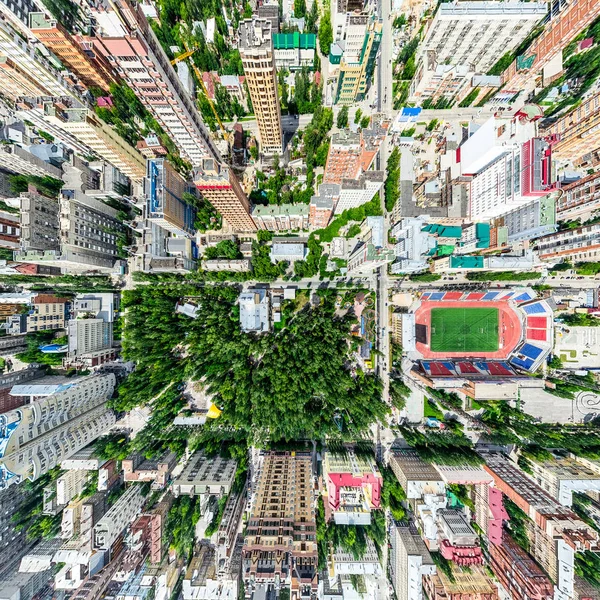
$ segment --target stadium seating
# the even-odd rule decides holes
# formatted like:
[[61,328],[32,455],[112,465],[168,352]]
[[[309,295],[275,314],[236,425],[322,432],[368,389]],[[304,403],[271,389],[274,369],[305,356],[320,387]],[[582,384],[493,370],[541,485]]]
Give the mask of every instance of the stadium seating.
[[535,329],[546,329],[548,324],[548,319],[545,317],[527,317],[527,327]]
[[531,344],[526,343],[517,351],[526,357],[530,358],[533,360],[537,359],[543,351],[543,349],[538,347]]
[[526,314],[530,315],[531,314],[542,314],[547,312],[546,309],[542,303],[538,302],[528,305],[522,307]]
[[526,338],[533,341],[547,341],[548,337],[547,335],[547,331],[543,329],[527,329],[527,333]]
[[490,300],[489,301],[496,299],[500,292],[488,292],[483,296],[482,300],[486,301]]

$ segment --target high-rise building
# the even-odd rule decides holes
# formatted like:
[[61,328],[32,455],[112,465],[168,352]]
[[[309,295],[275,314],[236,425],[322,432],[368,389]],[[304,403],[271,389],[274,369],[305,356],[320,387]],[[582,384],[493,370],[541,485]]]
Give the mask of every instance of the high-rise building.
[[277,80],[275,65],[271,22],[266,19],[248,19],[240,23],[239,32],[239,49],[250,95],[259,131],[260,152],[267,155],[281,155],[283,151],[283,138]]
[[74,100],[63,98],[56,98],[50,99],[44,98],[21,103],[21,114],[25,117],[29,116],[36,123],[46,127],[48,123],[54,126],[58,139],[64,139],[67,144],[71,136],[88,149],[88,153],[95,153],[115,166],[123,173],[135,181],[141,181],[145,173],[145,160],[140,152],[119,135],[115,129],[100,119],[93,111]]
[[40,5],[34,0],[3,0],[0,3],[0,12],[10,23],[14,28],[26,35],[28,34],[28,26],[29,22],[28,17],[29,13],[40,11]]
[[573,594],[575,553],[587,550],[595,550],[598,546],[598,534],[578,517],[570,508],[564,506],[538,485],[505,456],[495,453],[485,453],[485,470],[493,476],[495,486],[529,516],[525,524],[530,546],[529,553],[549,576],[563,595],[570,598]]
[[391,545],[389,557],[390,578],[394,589],[397,600],[423,600],[423,576],[436,574],[436,567],[428,550],[417,531],[392,522],[389,540]]
[[114,390],[115,376],[111,374],[87,377],[65,385],[59,391],[36,400],[25,406],[0,415],[3,436],[0,457],[0,489],[27,479],[33,480],[37,479],[104,433],[115,421],[114,414],[106,405]]
[[37,81],[33,75],[28,72],[10,58],[6,56],[0,56],[0,92],[14,102],[21,96],[40,96],[48,93],[39,81]]
[[[544,25],[542,33],[534,39],[524,54],[517,56],[513,62],[502,74],[502,81],[504,89],[513,90],[523,89],[527,82],[534,80],[541,72],[543,76],[543,86],[548,86],[563,70],[562,50],[569,45],[574,38],[593,22],[600,13],[600,4],[595,0],[575,0],[569,3],[552,4],[552,17]],[[500,57],[506,51],[502,48],[499,52]]]
[[243,233],[256,231],[257,227],[250,214],[250,203],[238,180],[228,166],[217,163],[211,159],[207,159],[202,162],[202,167],[195,170],[193,178],[196,186],[201,195],[213,205],[235,232]]
[[557,119],[543,130],[544,135],[556,135],[558,140],[554,147],[555,157],[576,163],[581,160],[584,155],[600,146],[600,91],[582,100],[579,105]]
[[109,551],[113,545],[119,538],[137,514],[141,511],[146,499],[141,486],[134,485],[128,489],[95,525],[93,531],[93,549],[100,551]]
[[530,461],[532,471],[531,476],[538,485],[565,506],[571,506],[573,492],[600,492],[600,470],[594,470],[583,464],[574,456],[565,457],[553,456],[551,460],[541,461]]
[[502,544],[489,544],[490,566],[494,574],[513,600],[554,600],[554,586],[548,577],[536,563],[513,539],[508,533],[504,532]]
[[[58,179],[62,179],[62,169],[55,166],[39,158],[16,144],[8,143],[2,143],[2,152],[0,152],[0,169],[7,172],[18,174],[25,174],[41,176],[50,176]],[[10,194],[5,197],[11,197],[15,194]]]
[[175,169],[172,164],[163,158],[147,159],[146,168],[146,177],[144,181],[144,190],[147,201],[146,212],[148,218],[162,228],[174,234],[191,237],[195,230],[196,208],[185,199],[184,194],[193,192],[192,184],[188,183]]
[[21,250],[25,252],[32,251],[60,251],[59,205],[57,200],[42,195],[33,190],[21,193],[20,199],[21,219]]
[[559,220],[567,220],[584,217],[591,214],[600,208],[600,174],[593,173],[574,182],[565,185],[561,185],[562,194],[557,201],[557,216]]
[[87,87],[99,87],[105,90],[109,89],[110,84],[117,81],[112,68],[104,57],[95,55],[92,47],[84,45],[84,41],[72,35],[54,18],[49,18],[44,12],[31,12],[29,16],[29,27],[34,36],[56,55],[66,68],[76,75],[81,82]]
[[424,576],[424,589],[429,600],[446,600],[458,598],[462,600],[499,600],[498,589],[493,579],[489,576],[481,565],[476,565],[464,570],[452,566],[452,581],[442,570],[437,570],[435,574]]
[[17,255],[17,259],[33,263],[51,264],[58,266],[68,266],[73,270],[85,270],[91,268],[112,270],[119,259],[119,249],[120,237],[125,228],[117,218],[118,211],[100,201],[82,194],[63,191],[59,202],[32,192],[21,194],[21,250]]
[[[48,60],[42,54],[38,52],[6,21],[0,21],[0,53],[8,57],[19,67],[20,71],[28,74],[44,92],[44,95],[55,96],[78,96],[78,92],[62,73]],[[29,0],[24,0],[24,4],[29,4]],[[28,16],[30,11],[22,12]],[[24,33],[30,34],[27,28]]]
[[469,85],[473,74],[487,72],[501,56],[517,47],[528,35],[533,28],[547,13],[546,2],[511,1],[507,2],[467,2],[440,4],[420,50],[415,76],[411,82],[410,100],[420,101],[430,98],[435,101],[440,95],[441,88],[448,85],[446,78],[439,75],[447,69],[454,69],[451,76],[460,80],[459,85],[454,85],[443,91],[446,97],[451,98],[460,92],[463,86]]
[[537,252],[541,260],[555,261],[556,262],[563,260],[578,261],[592,261],[600,259],[600,224],[594,224],[557,232],[543,237],[536,241]]
[[382,25],[381,21],[376,20],[375,16],[364,13],[348,13],[345,31],[344,50],[341,58],[336,89],[333,103],[343,105],[352,105],[363,100],[370,86],[375,67],[376,59],[381,41],[382,31]]
[[256,481],[243,549],[243,578],[247,590],[254,590],[278,582],[291,583],[292,589],[299,590],[298,597],[309,597],[317,592],[317,576],[318,556],[316,536],[315,504],[311,453],[298,452],[273,452],[266,453]]
[[190,96],[184,88],[144,14],[144,5],[126,0],[117,0],[110,3],[110,9],[93,9],[92,13],[97,23],[97,34],[92,40],[95,49],[109,61],[121,79],[125,81],[148,110],[174,142],[183,158],[198,166],[204,158],[221,158]]

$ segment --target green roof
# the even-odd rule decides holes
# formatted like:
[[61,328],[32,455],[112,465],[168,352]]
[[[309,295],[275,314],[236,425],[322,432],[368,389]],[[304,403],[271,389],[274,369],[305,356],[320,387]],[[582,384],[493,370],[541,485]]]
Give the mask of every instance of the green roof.
[[460,255],[456,256],[450,256],[450,268],[463,268],[467,269],[482,268],[484,267],[484,258],[481,256],[467,256]]
[[298,32],[291,33],[272,33],[274,49],[291,49],[295,48],[308,49],[316,49],[316,34],[310,33],[306,34],[302,34]]
[[452,255],[456,247],[453,245],[441,245],[437,247],[437,254],[439,257]]

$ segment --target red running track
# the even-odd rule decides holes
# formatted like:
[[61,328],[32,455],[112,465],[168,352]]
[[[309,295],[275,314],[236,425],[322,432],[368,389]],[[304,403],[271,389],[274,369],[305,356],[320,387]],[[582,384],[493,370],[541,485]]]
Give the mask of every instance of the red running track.
[[[415,313],[415,321],[417,325],[423,325],[427,326],[428,344],[416,342],[416,350],[426,359],[451,359],[455,358],[490,359],[506,359],[521,340],[523,327],[521,319],[507,302],[499,301],[474,302],[462,301],[458,302],[448,301],[430,301],[424,300]],[[432,308],[497,308],[499,312],[499,350],[495,352],[480,353],[458,352],[434,352],[430,350],[429,345],[430,338],[431,312]]]

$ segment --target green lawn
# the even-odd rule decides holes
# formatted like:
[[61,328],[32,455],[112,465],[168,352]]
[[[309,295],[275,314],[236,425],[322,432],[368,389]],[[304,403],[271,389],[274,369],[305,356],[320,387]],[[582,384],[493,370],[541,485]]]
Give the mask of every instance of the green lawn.
[[471,353],[492,352],[498,350],[499,335],[498,330],[498,309],[494,308],[433,308],[431,312],[431,336],[430,347],[433,352],[467,352]]

